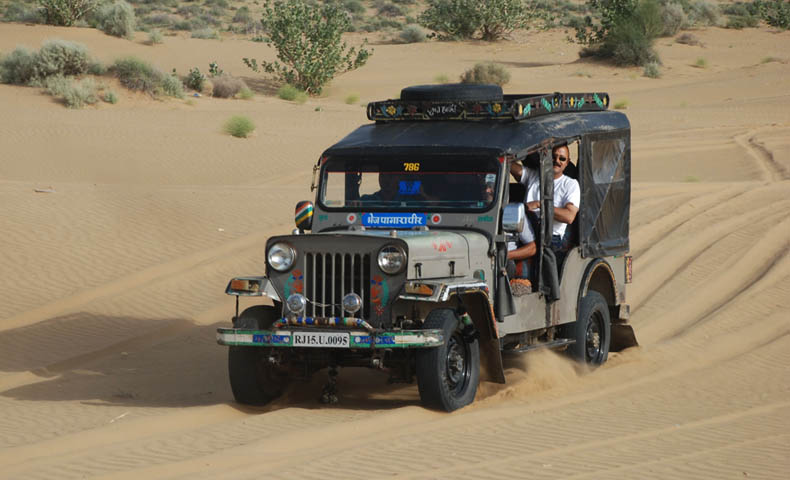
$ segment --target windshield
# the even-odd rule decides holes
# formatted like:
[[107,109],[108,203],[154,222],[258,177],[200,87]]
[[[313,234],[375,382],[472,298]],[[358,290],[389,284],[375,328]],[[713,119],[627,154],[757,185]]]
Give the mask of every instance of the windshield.
[[475,156],[409,157],[330,158],[326,162],[322,175],[321,204],[326,208],[332,209],[361,211],[406,210],[484,210],[490,207],[495,197],[499,164],[497,159]]

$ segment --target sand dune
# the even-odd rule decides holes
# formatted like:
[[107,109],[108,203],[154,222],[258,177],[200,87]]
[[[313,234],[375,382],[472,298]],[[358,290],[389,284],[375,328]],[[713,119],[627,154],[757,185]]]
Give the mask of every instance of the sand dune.
[[[639,69],[619,69],[579,59],[561,31],[530,33],[502,43],[379,44],[368,66],[335,79],[326,96],[297,106],[265,95],[248,102],[206,98],[160,101],[122,92],[119,104],[71,112],[33,88],[0,85],[0,295],[0,478],[283,478],[749,478],[786,479],[790,464],[790,114],[787,110],[790,34],[761,29],[733,31],[712,28],[695,32],[705,47],[658,42],[665,65],[662,79],[644,79]],[[607,90],[615,100],[626,100],[633,129],[633,193],[631,237],[636,277],[629,290],[633,324],[642,347],[612,355],[605,367],[587,373],[552,351],[506,358],[508,384],[482,384],[474,405],[450,415],[421,409],[415,385],[387,385],[385,374],[355,368],[340,372],[341,403],[326,408],[315,401],[324,379],[320,374],[263,409],[236,406],[227,383],[225,349],[215,344],[214,331],[232,316],[233,300],[222,293],[230,275],[261,273],[265,238],[290,230],[293,203],[309,197],[310,169],[323,149],[365,120],[362,107],[342,103],[352,91],[365,101],[393,96],[404,85],[429,82],[439,73],[454,77],[482,59],[505,63],[513,75],[508,91]],[[262,44],[232,38],[217,42],[170,37],[156,48],[107,36],[93,30],[0,24],[0,51],[57,37],[83,42],[103,62],[130,53],[180,71],[216,60],[228,71],[255,80],[240,62],[241,56],[273,56]],[[258,126],[254,137],[239,141],[221,133],[222,122],[236,112],[250,116]],[[691,66],[700,55],[708,59],[707,70]],[[782,61],[760,63],[768,55]]]

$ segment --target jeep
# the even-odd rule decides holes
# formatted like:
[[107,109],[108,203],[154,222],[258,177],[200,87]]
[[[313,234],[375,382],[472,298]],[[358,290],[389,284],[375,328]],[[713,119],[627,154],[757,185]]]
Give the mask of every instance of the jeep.
[[[610,352],[637,345],[629,320],[626,286],[631,280],[632,265],[629,248],[630,168],[630,126],[625,114],[608,110],[609,96],[603,92],[504,95],[499,86],[451,84],[404,88],[399,99],[372,102],[366,107],[370,123],[358,128],[322,153],[313,171],[314,201],[298,202],[295,212],[296,229],[290,234],[268,238],[264,276],[235,277],[225,291],[237,299],[231,328],[218,328],[217,343],[229,346],[229,380],[235,399],[242,404],[266,404],[281,395],[290,382],[328,368],[328,380],[320,398],[325,402],[336,402],[338,367],[368,367],[387,371],[391,382],[417,382],[421,402],[428,408],[451,411],[473,403],[480,379],[505,383],[503,356],[545,347],[565,351],[574,359],[595,366],[605,363]],[[540,211],[553,212],[552,147],[567,144],[577,153],[564,173],[580,182],[580,209],[569,229],[570,246],[560,255],[551,248],[553,215],[529,215],[524,208],[524,188],[510,176],[511,165],[517,161],[539,177]],[[529,276],[519,283],[507,273],[507,245],[528,221],[536,238]],[[239,297],[263,297],[256,304],[239,312]]]

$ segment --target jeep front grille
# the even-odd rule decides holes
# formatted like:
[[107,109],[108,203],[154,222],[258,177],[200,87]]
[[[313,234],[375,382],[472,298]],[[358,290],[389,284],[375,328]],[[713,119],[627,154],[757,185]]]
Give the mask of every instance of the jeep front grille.
[[[305,294],[308,300],[306,315],[314,317],[345,317],[368,318],[370,310],[371,254],[307,253],[304,258],[305,264],[304,268]],[[342,297],[352,292],[362,297],[363,305],[362,309],[354,314],[342,310]]]

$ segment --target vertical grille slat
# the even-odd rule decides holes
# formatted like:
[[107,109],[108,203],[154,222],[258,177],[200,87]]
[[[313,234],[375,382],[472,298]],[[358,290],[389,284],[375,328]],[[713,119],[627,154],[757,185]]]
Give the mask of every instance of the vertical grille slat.
[[[311,252],[305,254],[303,264],[305,284],[304,292],[309,301],[305,314],[312,317],[325,316],[369,318],[371,310],[370,301],[371,271],[371,255],[354,253],[340,254]],[[344,310],[342,306],[342,296],[352,292],[358,294],[363,302],[363,309],[353,314]]]

